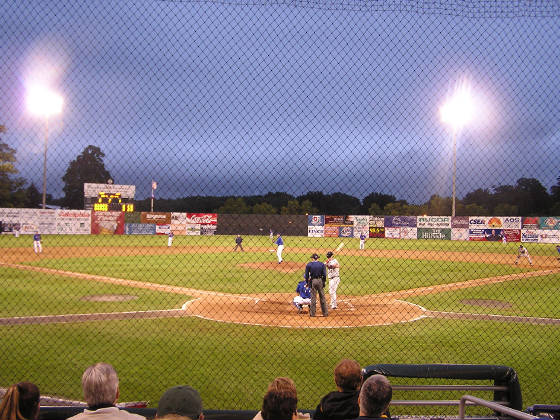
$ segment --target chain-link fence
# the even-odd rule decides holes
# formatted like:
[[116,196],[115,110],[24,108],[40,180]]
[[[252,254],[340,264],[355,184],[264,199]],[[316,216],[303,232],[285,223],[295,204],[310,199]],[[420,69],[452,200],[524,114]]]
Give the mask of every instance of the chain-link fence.
[[[301,409],[314,409],[323,395],[334,389],[333,368],[343,358],[355,359],[362,366],[378,363],[462,363],[512,366],[519,375],[524,405],[557,402],[558,343],[560,339],[560,189],[559,154],[560,3],[539,1],[123,1],[4,1],[0,34],[0,214],[1,388],[24,379],[38,384],[42,394],[82,401],[80,377],[86,367],[101,360],[113,364],[120,375],[121,401],[148,401],[154,407],[165,388],[187,383],[200,391],[205,407],[216,409],[259,409],[269,381],[282,375],[295,379]],[[324,308],[317,297],[315,318],[306,298],[304,272],[314,252],[322,263],[334,251],[325,285]]]

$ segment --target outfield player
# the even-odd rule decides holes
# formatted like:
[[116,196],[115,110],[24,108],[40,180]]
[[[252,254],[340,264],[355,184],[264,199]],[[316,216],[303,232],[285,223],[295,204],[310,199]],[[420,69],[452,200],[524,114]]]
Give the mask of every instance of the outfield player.
[[298,309],[298,313],[302,313],[303,305],[311,305],[311,290],[306,281],[304,275],[304,280],[298,283],[296,290],[299,295],[294,297],[293,302],[294,306]]
[[360,235],[360,250],[364,250],[365,249],[365,245],[366,235],[364,231],[362,231],[362,233]]
[[[560,255],[560,245],[557,245],[556,248],[557,251]],[[560,260],[560,257],[558,257],[558,260]]]
[[170,247],[172,246],[173,238],[174,237],[174,233],[170,230],[168,234],[168,242],[167,246]]
[[528,251],[525,247],[521,244],[518,249],[518,252],[515,264],[518,264],[520,258],[522,257],[527,258],[530,264],[531,265],[532,265],[532,261]]
[[281,262],[282,264],[283,259],[282,258],[282,254],[284,247],[284,242],[282,238],[280,233],[278,233],[277,236],[275,243],[277,246],[277,256],[279,265]]
[[333,256],[333,252],[329,252],[326,254],[327,258],[326,264],[329,281],[329,287],[330,303],[331,309],[337,309],[337,289],[339,285],[340,281],[339,272],[339,264],[337,260]]
[[41,235],[37,230],[33,237],[33,244],[34,252],[37,254],[42,253],[42,240]]
[[506,245],[507,244],[507,240],[506,236],[504,232],[502,232],[502,244]]
[[234,251],[236,251],[239,247],[240,249],[240,251],[244,251],[242,244],[243,238],[239,235],[238,234],[235,240],[236,245],[233,250]]

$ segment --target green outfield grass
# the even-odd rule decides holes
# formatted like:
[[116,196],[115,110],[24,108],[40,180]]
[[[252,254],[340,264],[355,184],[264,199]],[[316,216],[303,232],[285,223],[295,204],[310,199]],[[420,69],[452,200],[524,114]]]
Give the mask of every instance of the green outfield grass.
[[[0,387],[25,379],[38,383],[43,393],[80,400],[80,378],[84,368],[99,360],[115,364],[121,378],[122,400],[149,400],[154,406],[165,388],[182,383],[191,384],[200,390],[206,407],[213,409],[258,409],[268,382],[277,376],[290,376],[297,382],[301,408],[314,409],[321,396],[334,388],[332,370],[337,361],[344,357],[354,358],[364,365],[375,363],[464,363],[509,365],[517,370],[521,381],[525,405],[558,402],[553,384],[557,377],[549,367],[559,365],[560,326],[498,321],[423,319],[414,322],[387,326],[344,329],[294,329],[225,324],[193,318],[163,319],[148,320],[97,321],[65,324],[0,326],[2,368],[0,372]],[[323,253],[341,243],[341,238],[286,237],[285,261],[301,264],[301,268],[292,273],[244,268],[241,263],[274,261],[276,254],[251,248],[272,248],[269,237],[244,237],[245,253],[219,252],[202,252],[203,247],[234,247],[234,236],[194,237],[175,236],[173,253],[158,255],[49,258],[48,247],[143,247],[166,248],[166,236],[56,236],[44,235],[45,255],[22,264],[184,287],[241,294],[253,293],[292,292],[301,278],[311,248]],[[338,258],[342,266],[339,294],[359,296],[524,272],[530,268],[512,266],[518,244],[436,241],[369,240],[366,248],[418,251],[425,250],[481,253],[480,262],[457,262],[371,257],[341,253]],[[0,317],[78,313],[117,312],[179,308],[190,296],[95,282],[58,275],[0,267]],[[560,274],[551,274],[405,299],[429,310],[503,315],[560,318]],[[32,247],[31,237],[16,238],[1,236],[0,247]],[[120,302],[102,302],[87,300],[90,295],[134,295],[136,299]],[[531,255],[554,256],[556,251],[552,245],[529,244]],[[510,264],[488,264],[483,257],[490,254],[511,254]],[[345,249],[358,249],[358,240],[346,240]]]

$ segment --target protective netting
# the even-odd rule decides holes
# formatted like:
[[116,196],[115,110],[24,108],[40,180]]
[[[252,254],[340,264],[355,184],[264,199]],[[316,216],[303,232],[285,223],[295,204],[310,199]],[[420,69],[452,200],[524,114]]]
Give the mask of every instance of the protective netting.
[[[375,363],[467,363],[511,366],[519,375],[525,404],[558,402],[555,387],[560,337],[560,249],[560,134],[560,3],[556,1],[114,1],[4,1],[0,31],[0,219],[2,229],[0,267],[0,388],[25,379],[39,384],[42,394],[82,401],[80,377],[86,367],[100,360],[114,365],[120,375],[121,401],[144,400],[155,406],[165,388],[187,383],[200,391],[205,407],[216,409],[259,409],[268,383],[278,375],[295,379],[301,409],[314,409],[322,396],[335,388],[332,371],[341,358],[355,359],[363,366]],[[313,252],[324,262],[330,250],[341,265],[337,308],[324,318],[318,301],[316,318],[291,303]],[[43,252],[33,248],[35,234],[41,234]],[[333,303],[328,279],[325,287],[327,307]],[[61,105],[47,93],[38,86],[57,92]],[[284,253],[278,253],[278,233],[284,242]]]

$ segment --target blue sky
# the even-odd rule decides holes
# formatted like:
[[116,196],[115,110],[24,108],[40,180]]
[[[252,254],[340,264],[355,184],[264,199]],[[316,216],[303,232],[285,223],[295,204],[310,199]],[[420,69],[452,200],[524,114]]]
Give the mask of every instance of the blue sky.
[[353,10],[350,2],[334,2],[340,7],[328,8],[321,2],[264,2],[258,5],[243,5],[236,2],[104,1],[20,1],[4,1],[0,46],[0,121],[9,129],[3,140],[17,149],[19,173],[40,188],[42,171],[43,124],[25,110],[25,86],[30,77],[42,77],[65,97],[64,112],[50,122],[48,165],[48,193],[62,195],[62,177],[70,161],[89,144],[98,145],[106,155],[105,164],[117,183],[136,184],[138,199],[148,196],[151,178],[158,180],[158,196],[265,194],[270,191],[284,191],[297,195],[316,189],[328,193],[340,191],[362,198],[373,191],[392,194],[419,204],[435,193],[450,196],[452,164],[451,133],[440,121],[437,111],[458,80],[469,79],[477,102],[478,118],[458,136],[457,191],[459,197],[476,188],[515,183],[519,177],[537,177],[548,189],[560,174],[560,29],[558,4],[547,9],[555,17],[523,12],[524,1],[512,12],[501,1],[493,5],[505,13],[465,13],[465,3],[478,12],[489,2],[458,2],[456,12],[435,13],[433,9],[398,11],[399,2],[386,1],[387,11]]

